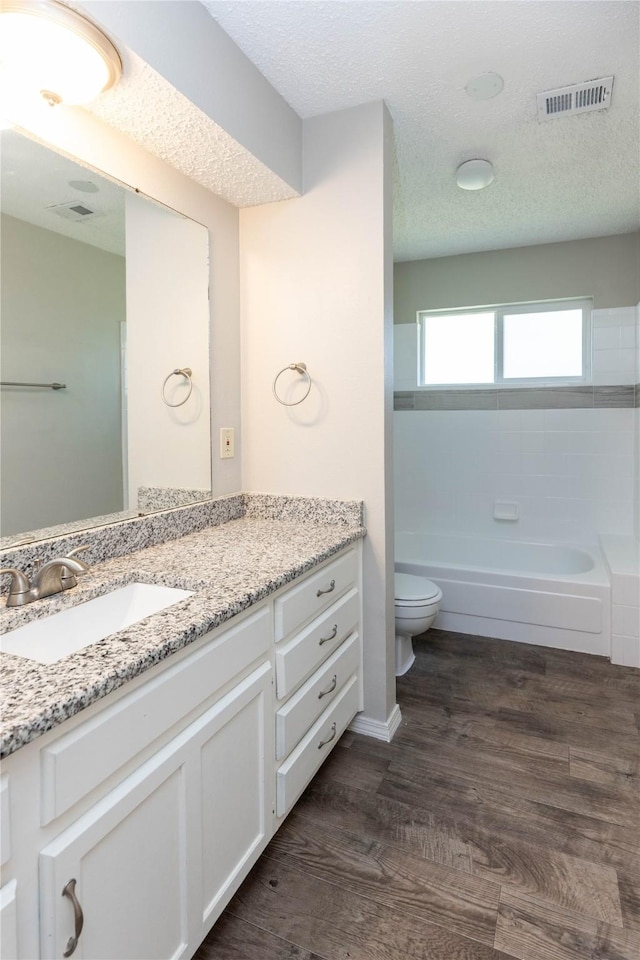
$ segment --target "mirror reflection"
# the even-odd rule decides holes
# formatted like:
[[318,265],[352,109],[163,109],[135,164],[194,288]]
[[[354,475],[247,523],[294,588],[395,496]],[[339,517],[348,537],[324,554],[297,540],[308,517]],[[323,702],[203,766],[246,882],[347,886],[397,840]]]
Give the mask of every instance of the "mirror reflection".
[[[0,465],[1,496],[0,531],[5,545],[62,531],[71,526],[76,529],[211,496],[208,330],[208,231],[202,226],[56,153],[13,130],[2,131],[0,378],[1,382]],[[174,369],[190,369],[191,377],[170,375]]]

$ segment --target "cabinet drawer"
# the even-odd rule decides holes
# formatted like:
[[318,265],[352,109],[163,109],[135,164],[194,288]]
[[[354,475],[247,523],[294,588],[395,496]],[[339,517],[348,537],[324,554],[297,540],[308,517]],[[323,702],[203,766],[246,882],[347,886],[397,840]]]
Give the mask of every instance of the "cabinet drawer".
[[270,612],[266,606],[235,626],[231,626],[193,654],[87,721],[68,734],[59,738],[41,751],[42,793],[42,826],[56,818],[176,723],[189,712],[260,657],[268,654],[271,642]]
[[291,808],[346,728],[358,709],[358,678],[353,676],[336,699],[323,714],[299,745],[277,771],[277,817],[284,816]]
[[345,596],[288,642],[276,647],[276,682],[277,698],[282,699],[288,695],[332,653],[358,624],[360,605],[359,593],[354,587]]
[[342,594],[356,583],[358,565],[356,550],[351,550],[346,554],[340,557],[290,590],[275,602],[275,640],[278,642],[319,614]]
[[301,739],[309,728],[326,708],[336,699],[347,681],[353,674],[358,672],[360,660],[360,644],[358,632],[344,642],[325,663],[286,704],[276,712],[276,759],[280,760],[286,757]]

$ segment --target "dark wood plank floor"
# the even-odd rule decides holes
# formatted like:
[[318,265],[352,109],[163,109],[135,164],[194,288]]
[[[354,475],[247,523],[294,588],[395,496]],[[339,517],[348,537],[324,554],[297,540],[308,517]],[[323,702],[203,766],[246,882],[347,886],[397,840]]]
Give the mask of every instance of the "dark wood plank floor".
[[417,664],[397,685],[404,720],[391,745],[347,732],[196,954],[196,960],[501,960],[640,960],[640,672],[589,656],[433,630],[416,641]]

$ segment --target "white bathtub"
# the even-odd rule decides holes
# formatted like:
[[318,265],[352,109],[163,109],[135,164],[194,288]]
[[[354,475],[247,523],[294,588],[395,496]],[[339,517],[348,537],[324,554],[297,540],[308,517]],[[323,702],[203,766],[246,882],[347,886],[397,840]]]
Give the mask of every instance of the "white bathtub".
[[396,536],[395,559],[396,571],[427,577],[443,590],[441,610],[434,626],[444,629],[608,656],[611,648],[610,586],[605,564],[598,547],[593,545],[579,547],[421,533],[399,532]]

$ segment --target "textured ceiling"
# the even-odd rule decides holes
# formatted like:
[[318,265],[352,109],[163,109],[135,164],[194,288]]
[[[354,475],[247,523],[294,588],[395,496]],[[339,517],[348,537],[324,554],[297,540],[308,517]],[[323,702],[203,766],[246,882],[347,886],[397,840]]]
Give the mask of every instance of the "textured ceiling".
[[[422,0],[418,2],[315,0],[203,0],[206,8],[289,103],[304,118],[378,99],[386,100],[395,123],[396,147],[394,221],[394,259],[405,260],[627,232],[640,228],[639,125],[639,5],[631,0],[507,0]],[[560,86],[614,74],[615,80],[611,110],[537,123],[535,94]],[[459,190],[454,181],[455,170],[460,163],[479,156],[493,162],[497,179],[487,189],[475,192]],[[502,75],[505,90],[493,100],[475,101],[464,90],[471,78],[489,71]]]
[[298,196],[296,192],[228,134],[173,86],[131,51],[119,44],[118,48],[123,60],[123,76],[118,84],[85,107],[88,111],[121,131],[187,176],[236,206],[246,206]]

